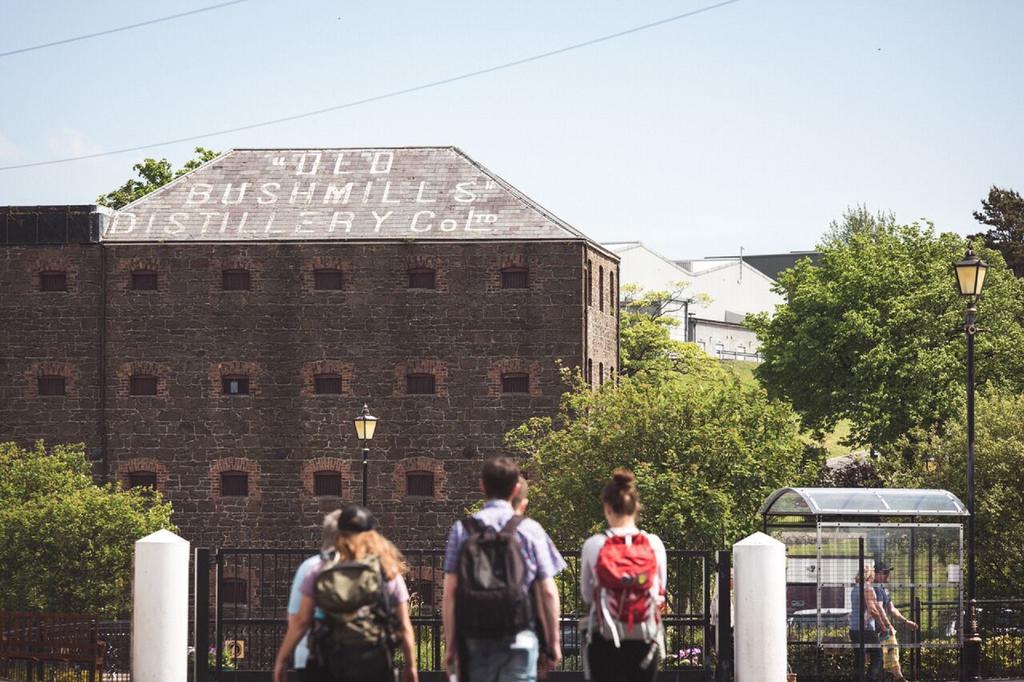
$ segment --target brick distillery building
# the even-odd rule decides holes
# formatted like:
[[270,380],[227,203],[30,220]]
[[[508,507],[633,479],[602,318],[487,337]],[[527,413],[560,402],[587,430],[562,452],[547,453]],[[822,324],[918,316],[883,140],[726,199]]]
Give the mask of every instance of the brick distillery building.
[[370,448],[369,499],[386,531],[406,547],[437,546],[451,521],[479,496],[477,478],[482,459],[504,453],[503,435],[532,416],[553,414],[563,389],[557,364],[580,367],[595,385],[614,377],[618,360],[618,258],[529,199],[454,147],[377,149],[247,149],[231,151],[115,213],[95,206],[7,207],[0,209],[0,440],[85,443],[99,478],[155,487],[174,504],[174,522],[194,545],[306,546],[314,542],[320,513],[361,497],[361,453],[352,423],[365,402],[380,421]]

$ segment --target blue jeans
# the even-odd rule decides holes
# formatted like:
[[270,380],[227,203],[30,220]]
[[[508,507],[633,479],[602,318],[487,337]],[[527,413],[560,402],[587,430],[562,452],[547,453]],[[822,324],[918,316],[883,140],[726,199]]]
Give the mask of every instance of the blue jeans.
[[536,682],[539,653],[539,641],[537,635],[531,630],[520,631],[515,637],[495,639],[466,639],[466,650],[465,661],[469,682]]

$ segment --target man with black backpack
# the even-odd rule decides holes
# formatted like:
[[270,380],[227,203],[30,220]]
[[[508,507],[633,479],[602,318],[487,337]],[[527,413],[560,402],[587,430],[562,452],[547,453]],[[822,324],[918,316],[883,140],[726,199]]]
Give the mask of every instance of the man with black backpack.
[[443,610],[447,668],[457,672],[460,682],[532,682],[537,679],[538,660],[541,647],[538,632],[545,633],[544,647],[547,666],[555,666],[561,659],[558,593],[554,578],[566,564],[545,531],[536,521],[516,515],[510,501],[520,488],[520,471],[513,459],[501,457],[489,461],[483,466],[481,487],[488,500],[481,511],[454,524],[446,548]]

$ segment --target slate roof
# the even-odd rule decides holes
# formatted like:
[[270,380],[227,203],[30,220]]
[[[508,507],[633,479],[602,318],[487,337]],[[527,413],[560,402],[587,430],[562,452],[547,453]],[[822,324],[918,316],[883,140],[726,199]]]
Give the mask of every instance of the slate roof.
[[338,240],[584,240],[602,248],[453,146],[349,149],[234,149],[116,212],[103,229],[104,242],[257,241]]

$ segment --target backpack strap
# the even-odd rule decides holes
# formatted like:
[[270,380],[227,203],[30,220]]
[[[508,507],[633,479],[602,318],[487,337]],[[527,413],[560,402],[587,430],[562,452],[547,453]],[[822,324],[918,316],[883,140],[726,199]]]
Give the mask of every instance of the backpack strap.
[[467,535],[482,534],[485,530],[485,526],[482,521],[472,516],[467,516],[460,521]]
[[514,536],[520,524],[524,519],[525,517],[518,515],[513,515],[507,523],[502,528],[499,532],[499,535],[506,536]]

